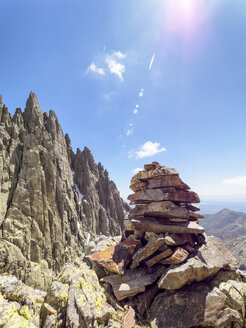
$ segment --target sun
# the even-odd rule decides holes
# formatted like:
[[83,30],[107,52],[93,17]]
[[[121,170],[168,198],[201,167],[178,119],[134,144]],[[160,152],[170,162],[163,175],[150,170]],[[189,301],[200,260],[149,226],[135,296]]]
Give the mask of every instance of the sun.
[[205,14],[205,8],[203,0],[170,0],[168,3],[166,13],[165,22],[165,26],[166,30],[170,33],[178,33],[182,35],[186,38],[191,38],[196,35],[199,30],[201,25],[204,20]]

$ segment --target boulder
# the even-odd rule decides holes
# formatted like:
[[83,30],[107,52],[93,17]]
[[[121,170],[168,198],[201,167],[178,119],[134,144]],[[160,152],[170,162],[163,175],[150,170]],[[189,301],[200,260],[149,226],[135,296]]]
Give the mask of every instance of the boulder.
[[236,271],[237,264],[236,260],[230,252],[230,251],[226,249],[221,240],[213,236],[207,237],[207,242],[198,249],[196,255],[192,257],[188,258],[186,262],[180,265],[173,265],[166,269],[166,270],[160,279],[158,283],[159,288],[171,290],[174,289],[179,289],[186,285],[191,283],[195,281],[202,281],[208,278],[213,276],[221,269],[232,270]]
[[231,327],[232,322],[238,325],[237,327],[244,327],[244,320],[240,314],[231,304],[227,296],[217,287],[211,288],[206,283],[196,283],[191,286],[185,287],[181,290],[175,291],[167,291],[160,294],[155,298],[150,308],[149,313],[152,328],[161,328],[165,327],[174,328],[209,327],[216,327],[220,328]]

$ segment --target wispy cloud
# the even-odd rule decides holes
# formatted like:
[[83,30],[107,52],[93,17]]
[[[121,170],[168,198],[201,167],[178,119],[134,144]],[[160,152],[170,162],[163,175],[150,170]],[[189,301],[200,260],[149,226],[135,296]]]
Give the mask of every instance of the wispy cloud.
[[126,56],[125,54],[120,51],[117,51],[105,53],[106,47],[107,46],[104,46],[103,53],[98,58],[99,63],[100,61],[100,66],[99,68],[98,64],[93,61],[89,66],[86,71],[87,75],[90,71],[91,72],[98,75],[105,76],[109,73],[117,75],[120,80],[124,82],[123,73],[127,72],[126,71],[126,68],[122,61]]
[[127,56],[126,55],[119,51],[116,52],[115,53],[114,51],[113,56],[119,58],[119,59],[123,59]]
[[115,53],[111,56],[107,56],[106,58],[106,62],[108,66],[110,73],[115,74],[118,76],[121,81],[124,81],[123,74],[125,71],[125,65],[124,65],[121,63],[116,61],[115,57]]
[[144,169],[141,168],[136,168],[132,171],[135,175],[136,174],[140,171]]
[[94,62],[92,62],[89,67],[88,67],[86,72],[88,73],[91,72],[101,75],[105,75],[105,72],[103,68],[100,68],[97,66],[96,65]]
[[227,179],[225,179],[221,182],[224,184],[230,184],[237,185],[246,186],[246,176],[239,176],[231,178]]
[[135,157],[136,159],[153,156],[154,155],[161,152],[165,151],[167,150],[163,147],[160,148],[160,143],[148,141],[146,143],[142,145],[138,151],[130,151],[128,155],[128,157]]

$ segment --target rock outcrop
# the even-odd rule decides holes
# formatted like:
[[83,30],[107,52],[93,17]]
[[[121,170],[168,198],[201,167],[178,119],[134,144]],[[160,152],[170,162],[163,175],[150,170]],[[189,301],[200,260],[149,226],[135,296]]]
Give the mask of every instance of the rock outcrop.
[[88,256],[91,261],[104,269],[104,275],[100,274],[102,283],[109,284],[116,299],[121,305],[128,304],[136,311],[137,317],[141,317],[146,313],[151,328],[184,328],[201,327],[220,328],[245,327],[246,293],[245,276],[237,268],[237,261],[225,247],[222,241],[216,237],[212,236],[207,237],[202,226],[198,225],[198,219],[204,217],[196,212],[200,209],[192,204],[200,202],[198,195],[190,191],[188,186],[180,179],[177,170],[167,168],[154,161],[152,164],[145,165],[145,170],[141,171],[132,178],[130,187],[135,193],[128,198],[136,207],[129,212],[129,219],[125,221],[126,229],[123,234],[121,242],[103,251],[92,254]]
[[127,204],[123,202],[115,185],[108,177],[108,173],[100,163],[96,164],[89,149],[85,147],[84,151],[78,150],[74,155],[68,135],[64,136],[56,116],[52,109],[48,114],[42,112],[35,94],[31,92],[27,101],[24,113],[18,107],[13,117],[2,103],[2,96],[0,103],[0,272],[8,272],[14,274],[29,285],[45,289],[50,283],[52,279],[52,272],[57,273],[65,263],[82,254],[85,242],[99,234],[110,235],[119,235],[123,227],[123,220],[127,209]]

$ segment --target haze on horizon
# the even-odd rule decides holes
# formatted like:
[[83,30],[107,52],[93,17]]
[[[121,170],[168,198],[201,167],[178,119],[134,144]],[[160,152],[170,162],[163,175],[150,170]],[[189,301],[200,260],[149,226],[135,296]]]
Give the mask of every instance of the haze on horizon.
[[[133,173],[145,164],[155,160],[167,166],[176,168],[185,182],[200,195],[202,202],[216,201],[221,203],[232,202],[240,204],[246,203],[246,154],[245,147],[246,95],[245,91],[246,79],[246,3],[241,0],[126,0],[88,1],[42,0],[32,1],[2,0],[0,4],[1,19],[0,24],[1,53],[0,70],[0,92],[3,96],[3,101],[12,113],[19,107],[25,108],[25,102],[31,89],[36,93],[43,111],[54,110],[65,133],[69,133],[74,149],[86,146],[90,148],[97,162],[101,161],[124,198],[130,193],[128,186]],[[243,207],[239,204],[234,209],[239,210]]]

